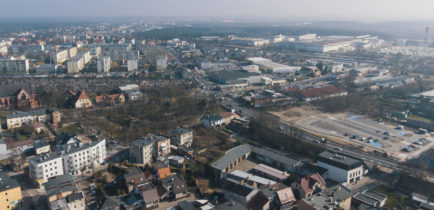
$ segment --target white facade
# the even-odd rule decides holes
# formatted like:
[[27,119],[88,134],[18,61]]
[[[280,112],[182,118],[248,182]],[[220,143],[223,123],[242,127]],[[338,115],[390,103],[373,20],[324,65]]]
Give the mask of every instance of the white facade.
[[127,68],[129,72],[136,71],[138,70],[138,60],[128,60],[127,63]]
[[68,49],[68,56],[70,59],[74,57],[75,57],[75,56],[77,53],[77,48],[75,47],[71,47],[73,48]]
[[28,59],[16,59],[13,57],[12,57],[8,59],[0,59],[0,70],[14,71],[19,72],[28,72],[29,68],[29,63]]
[[340,183],[344,182],[348,184],[362,179],[363,175],[363,167],[362,165],[356,168],[349,170],[347,170],[340,168],[334,166],[323,162],[322,161],[318,161],[318,166],[329,170],[326,172],[326,176],[329,180],[330,179]]
[[79,148],[73,149],[64,155],[63,154],[63,159],[64,173],[69,174],[74,176],[81,175],[82,170],[84,172],[104,162],[104,160],[106,157],[106,149],[105,140],[102,140],[94,144],[85,145]]
[[100,46],[93,46],[90,48],[90,52],[91,56],[100,56],[102,55],[102,51]]
[[104,57],[100,57],[97,62],[97,68],[98,72],[109,72],[109,71],[111,67],[111,58],[108,56]]
[[97,167],[99,164],[103,163],[107,155],[106,150],[106,143],[105,139],[96,142],[92,142],[77,148],[73,148],[68,151],[63,151],[56,153],[50,153],[45,155],[41,155],[34,158],[29,161],[29,170],[30,178],[40,185],[46,182],[50,178],[56,176],[67,174],[75,176],[80,175],[82,170],[85,172],[93,167]]
[[0,46],[0,55],[2,56],[6,56],[8,53],[8,47],[6,46]]
[[83,59],[84,64],[85,64],[89,63],[91,59],[91,55],[89,51],[88,52],[80,53],[78,56]]
[[68,50],[62,50],[64,51],[54,52],[52,55],[52,59],[54,63],[62,63],[68,60],[69,59]]
[[79,73],[84,67],[84,59],[82,58],[76,58],[78,59],[74,59],[67,62],[67,69],[69,74],[75,73]]
[[56,154],[51,154],[47,155],[44,155],[38,156],[34,158],[29,161],[29,170],[30,178],[40,185],[43,183],[47,182],[49,178],[57,176],[64,175],[63,165],[61,156]]
[[47,110],[42,109],[40,110],[35,110],[27,112],[20,112],[18,111],[13,113],[6,116],[6,125],[8,129],[11,129],[20,127],[25,124],[30,124],[34,122],[45,122],[50,119],[49,113],[48,115],[46,111]]

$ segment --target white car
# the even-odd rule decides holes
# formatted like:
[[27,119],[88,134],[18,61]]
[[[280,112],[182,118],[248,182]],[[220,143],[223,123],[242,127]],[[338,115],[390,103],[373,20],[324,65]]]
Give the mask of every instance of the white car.
[[334,148],[339,151],[342,151],[343,149],[339,147]]

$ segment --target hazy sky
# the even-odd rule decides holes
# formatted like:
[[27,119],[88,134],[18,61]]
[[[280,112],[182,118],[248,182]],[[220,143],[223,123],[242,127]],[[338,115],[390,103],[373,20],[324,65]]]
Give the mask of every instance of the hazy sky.
[[400,20],[434,20],[434,0],[67,0],[0,0],[0,16],[6,17],[51,17],[55,16],[74,17],[108,17],[155,16],[207,17],[230,18],[267,18],[271,19],[282,18],[295,18],[301,20],[352,20],[376,22],[381,21]]

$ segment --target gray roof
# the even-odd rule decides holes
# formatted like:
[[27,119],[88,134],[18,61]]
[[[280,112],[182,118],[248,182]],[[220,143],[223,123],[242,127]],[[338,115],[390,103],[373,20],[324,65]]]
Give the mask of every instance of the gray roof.
[[61,153],[59,152],[55,152],[57,153],[52,153],[44,154],[36,156],[31,159],[30,160],[30,161],[34,161],[36,163],[41,163],[55,159],[61,157]]
[[241,204],[237,202],[229,200],[230,201],[227,201],[217,206],[219,208],[217,209],[232,210],[247,210],[247,208]]
[[370,190],[365,190],[361,192],[359,192],[353,195],[353,198],[359,201],[372,206],[377,206],[383,201],[387,199],[387,196],[377,192]]
[[0,191],[8,190],[14,188],[19,187],[19,186],[18,182],[14,179],[9,178],[5,172],[0,172]]
[[251,146],[247,144],[243,144],[226,151],[225,155],[210,165],[214,168],[221,170],[225,169],[225,168],[237,159],[242,156],[246,154],[251,152]]
[[4,84],[0,85],[0,98],[4,97],[15,96],[20,89],[23,88],[30,94],[32,93],[32,89],[30,83],[23,83],[19,84]]
[[247,144],[245,144],[233,148],[227,151],[226,151],[225,155],[210,165],[212,166],[212,167],[217,169],[222,170],[225,168],[237,159],[248,153],[252,152],[255,153],[262,155],[279,162],[295,167],[301,163],[301,161],[287,156],[276,151],[269,149],[262,148]]
[[249,185],[242,184],[238,181],[230,178],[225,178],[223,181],[222,185],[222,189],[226,190],[241,196],[244,197],[245,197],[251,194],[251,193],[258,192],[255,188]]
[[10,114],[6,115],[6,119],[16,118],[18,117],[35,116],[39,116],[46,115],[48,113],[48,109],[38,109],[36,110],[31,110],[27,112],[25,112],[17,111]]
[[61,175],[48,180],[49,181],[44,184],[45,188],[47,197],[53,196],[63,192],[68,192],[76,190],[76,186],[72,176],[70,175]]
[[[328,209],[332,209],[335,205],[334,201],[340,202],[344,201],[350,197],[351,197],[351,190],[347,188],[342,185],[337,185],[332,187],[325,190],[324,192],[315,194],[311,196],[311,197],[307,199],[303,199],[303,201],[312,206],[318,207],[320,208],[324,207],[328,207]],[[332,200],[330,199],[330,195],[332,195]]]
[[82,200],[84,197],[82,193],[83,192],[75,192],[77,193],[73,193],[67,196],[66,198],[68,203],[73,202],[77,200]]
[[292,158],[278,152],[270,149],[262,148],[251,145],[252,152],[265,156],[276,161],[278,161],[284,164],[289,165],[293,167],[295,167],[300,164],[301,164],[301,161],[297,159]]
[[201,119],[205,119],[209,121],[216,121],[224,119],[219,115],[208,115],[210,116],[206,116]]
[[328,151],[325,151],[320,154],[319,153],[318,161],[320,161],[334,166],[340,168],[348,170],[356,168],[362,166],[363,164],[361,160],[346,156],[340,154],[336,154]]
[[185,128],[179,127],[177,128],[176,128],[170,131],[170,134],[173,135],[180,135],[191,132],[192,130]]

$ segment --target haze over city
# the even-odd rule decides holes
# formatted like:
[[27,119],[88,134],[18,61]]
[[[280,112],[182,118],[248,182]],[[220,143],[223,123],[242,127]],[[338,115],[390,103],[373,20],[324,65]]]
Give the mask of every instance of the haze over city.
[[69,210],[306,210],[434,210],[434,26],[434,0],[149,0],[0,0],[0,209]]
[[90,1],[84,0],[69,1],[41,0],[1,0],[2,6],[0,10],[0,16],[7,17],[150,17],[206,17],[252,19],[287,19],[310,20],[330,20],[363,21],[371,22],[390,21],[434,20],[434,14],[432,10],[434,2],[430,0],[331,0],[326,1],[316,0],[266,0],[221,0],[217,1],[207,0],[166,0],[162,1],[154,0],[128,0],[124,1],[114,0],[94,0]]

